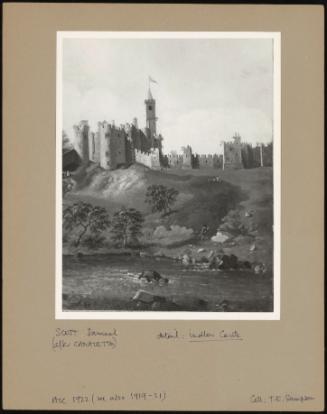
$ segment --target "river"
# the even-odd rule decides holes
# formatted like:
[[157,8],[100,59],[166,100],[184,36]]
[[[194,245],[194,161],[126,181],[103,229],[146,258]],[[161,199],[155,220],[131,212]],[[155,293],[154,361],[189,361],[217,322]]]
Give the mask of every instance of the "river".
[[[271,275],[256,275],[251,271],[229,271],[211,270],[199,267],[185,267],[181,262],[167,258],[142,257],[125,255],[101,255],[83,256],[79,258],[67,255],[63,257],[63,287],[64,309],[75,310],[137,310],[136,304],[132,299],[136,292],[141,289],[154,295],[166,298],[168,303],[173,303],[177,306],[171,309],[165,306],[155,309],[144,306],[141,310],[220,311],[245,311],[249,312],[272,311],[273,295],[272,288],[273,284]],[[138,278],[138,274],[145,270],[155,270],[170,280],[168,284],[149,283]]]

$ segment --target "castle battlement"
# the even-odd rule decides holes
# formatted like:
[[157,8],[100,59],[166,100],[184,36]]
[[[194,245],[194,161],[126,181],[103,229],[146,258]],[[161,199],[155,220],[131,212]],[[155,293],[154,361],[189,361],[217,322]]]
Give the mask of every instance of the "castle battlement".
[[146,127],[142,130],[138,128],[138,122],[136,117],[131,123],[120,124],[116,126],[114,120],[110,123],[105,120],[97,122],[97,132],[91,131],[87,121],[83,120],[78,125],[74,126],[75,138],[75,145],[78,153],[84,164],[90,161],[97,163],[104,169],[115,169],[121,166],[127,166],[135,162],[139,162],[152,168],[156,168],[160,167],[161,157],[162,139],[161,135],[157,136],[156,131],[155,101],[149,91],[149,99],[145,100],[146,108]]
[[273,144],[258,144],[254,147],[250,143],[242,142],[239,134],[235,133],[231,140],[222,142],[223,154],[194,154],[190,145],[183,147],[180,154],[173,152],[166,155],[162,155],[162,136],[156,132],[156,104],[149,89],[148,97],[145,101],[146,109],[146,125],[142,130],[138,126],[138,121],[135,117],[131,123],[127,122],[116,127],[114,120],[110,123],[105,120],[97,122],[97,132],[92,132],[87,120],[83,120],[73,127],[75,134],[74,146],[83,163],[86,164],[90,161],[95,162],[105,169],[114,169],[136,163],[140,163],[152,168],[160,168],[164,166],[170,168],[218,168],[230,168],[234,169],[241,168],[252,168],[260,166],[271,166],[273,157]]

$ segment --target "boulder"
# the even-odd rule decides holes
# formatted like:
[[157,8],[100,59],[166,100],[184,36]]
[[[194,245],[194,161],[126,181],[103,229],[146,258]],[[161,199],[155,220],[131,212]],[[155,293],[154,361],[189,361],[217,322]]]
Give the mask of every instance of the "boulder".
[[238,258],[235,255],[231,254],[230,256],[226,255],[223,255],[218,265],[218,268],[221,269],[225,270],[230,269],[237,269],[239,266],[238,262]]
[[239,268],[242,269],[251,269],[252,267],[251,263],[248,261],[243,261],[239,262]]
[[154,295],[151,293],[144,290],[138,290],[132,299],[134,301],[148,304],[152,304],[153,302],[157,302],[161,303],[166,302],[166,299],[164,297],[156,295]]
[[262,274],[266,273],[266,266],[262,263],[256,263],[258,264],[254,264],[253,269],[255,274]]
[[231,236],[229,234],[221,232],[222,231],[217,231],[216,235],[212,236],[211,239],[213,241],[219,243],[223,243],[227,241]]
[[161,276],[157,271],[153,270],[146,270],[139,274],[138,278],[140,279],[144,279],[148,282],[152,282],[153,281],[158,282],[162,281],[163,282],[168,283],[168,279]]
[[191,264],[192,260],[192,259],[188,254],[184,254],[182,257],[182,262],[184,265],[188,265]]

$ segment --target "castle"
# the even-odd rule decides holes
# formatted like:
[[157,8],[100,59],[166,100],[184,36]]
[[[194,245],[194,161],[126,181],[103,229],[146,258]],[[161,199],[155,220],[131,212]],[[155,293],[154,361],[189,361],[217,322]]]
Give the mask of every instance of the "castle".
[[82,121],[77,125],[74,126],[75,138],[75,148],[81,160],[82,164],[86,164],[90,161],[99,164],[102,168],[112,170],[135,163],[141,163],[153,169],[161,168],[162,162],[162,138],[161,134],[157,134],[156,125],[157,120],[156,113],[156,102],[149,87],[147,100],[145,100],[146,112],[146,127],[142,130],[138,128],[138,123],[135,117],[132,124],[127,123],[118,127],[112,122],[111,124],[106,121],[98,122],[98,128],[96,132],[92,132],[87,121]]
[[232,141],[224,141],[222,154],[193,154],[192,149],[189,145],[182,148],[182,154],[177,154],[176,152],[172,152],[167,155],[163,156],[163,160],[166,166],[170,168],[185,169],[232,169],[253,168],[267,166],[272,166],[273,156],[273,150],[272,143],[266,144],[257,144],[256,146],[252,146],[252,144],[241,142],[241,137],[237,133],[233,136]]
[[[104,169],[111,170],[137,163],[142,164],[152,169],[170,168],[175,169],[230,169],[253,168],[265,166],[272,166],[273,154],[272,143],[266,145],[260,144],[254,147],[250,144],[241,142],[240,134],[235,134],[232,141],[224,141],[222,154],[194,154],[190,145],[182,148],[182,154],[172,152],[166,155],[162,154],[162,144],[163,138],[157,131],[156,102],[149,87],[147,99],[144,100],[146,111],[146,125],[144,129],[139,129],[136,117],[131,124],[127,123],[118,127],[112,121],[111,125],[108,121],[98,122],[97,132],[92,132],[87,121],[83,121],[74,126],[75,138],[75,152],[81,163],[87,165],[90,161],[96,163]],[[65,154],[68,164],[73,162],[71,154]]]

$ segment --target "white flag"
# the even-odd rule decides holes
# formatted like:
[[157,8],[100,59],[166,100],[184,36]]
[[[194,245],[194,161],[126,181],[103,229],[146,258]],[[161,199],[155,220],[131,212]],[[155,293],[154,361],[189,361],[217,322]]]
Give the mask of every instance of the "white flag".
[[149,82],[157,83],[159,83],[150,76],[149,77]]

